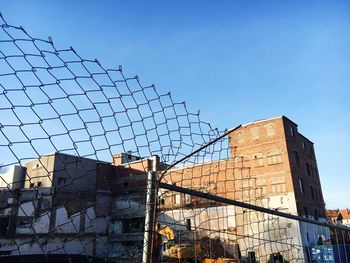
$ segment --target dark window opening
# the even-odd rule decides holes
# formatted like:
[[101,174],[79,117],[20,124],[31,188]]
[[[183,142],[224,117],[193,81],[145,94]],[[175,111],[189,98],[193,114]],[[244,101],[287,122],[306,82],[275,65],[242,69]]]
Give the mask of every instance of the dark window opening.
[[312,186],[310,186],[310,190],[312,199],[316,199],[315,198],[314,190]]
[[8,230],[9,220],[9,218],[0,218],[0,235],[6,235]]
[[295,160],[297,165],[300,166],[300,162],[299,155],[297,151],[294,151]]
[[186,219],[186,222],[187,230],[191,230],[191,219]]
[[144,231],[144,222],[145,218],[144,217],[141,217],[137,218],[131,218],[122,220],[123,232],[126,233],[130,233],[137,232],[139,233]]
[[302,141],[302,149],[305,150],[306,150],[306,145],[304,141]]
[[306,163],[306,169],[309,176],[311,175],[310,167],[309,163]]
[[303,182],[301,178],[297,179],[299,180],[299,186],[301,195],[302,194],[304,194],[304,189]]

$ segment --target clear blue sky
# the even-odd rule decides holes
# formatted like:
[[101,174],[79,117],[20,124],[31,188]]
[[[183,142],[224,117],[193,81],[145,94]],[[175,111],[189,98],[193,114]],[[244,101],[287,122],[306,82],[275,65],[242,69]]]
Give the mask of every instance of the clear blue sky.
[[74,47],[83,58],[98,58],[107,68],[122,65],[127,75],[138,75],[144,85],[155,83],[160,93],[171,91],[176,101],[186,101],[192,111],[200,110],[202,119],[221,129],[228,128],[254,120],[285,115],[299,124],[299,131],[314,142],[325,199],[329,208],[350,207],[349,195],[350,177],[350,105],[350,1],[342,1],[172,1],[14,1],[6,0],[0,2],[0,10],[11,25],[21,25],[34,37],[47,38],[50,34],[58,48]]

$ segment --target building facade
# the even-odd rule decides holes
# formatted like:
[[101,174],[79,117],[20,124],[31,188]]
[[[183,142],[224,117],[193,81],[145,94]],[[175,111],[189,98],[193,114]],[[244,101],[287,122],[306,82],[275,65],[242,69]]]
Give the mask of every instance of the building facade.
[[[231,155],[236,156],[241,156],[246,162],[250,169],[251,176],[255,177],[257,181],[257,186],[261,189],[262,195],[269,198],[269,206],[284,212],[326,222],[325,206],[322,191],[313,144],[309,139],[299,133],[297,124],[283,116],[281,117],[259,121],[244,125],[236,131],[230,135]],[[329,240],[330,236],[328,229],[318,228],[313,225],[294,221],[289,224],[290,228],[288,232],[296,234],[293,242],[303,247],[303,256],[305,261],[310,260],[310,255],[309,248],[317,245],[321,241]]]
[[[20,180],[7,179],[5,186],[1,192],[1,205],[6,208],[0,210],[1,228],[0,253],[53,253],[51,252],[82,254],[133,261],[137,262],[141,255],[144,230],[146,183],[146,174],[150,171],[156,171],[163,182],[212,194],[218,196],[317,220],[326,221],[325,208],[313,145],[309,140],[298,132],[297,125],[286,117],[280,117],[255,122],[244,125],[230,133],[227,138],[229,158],[195,163],[189,166],[170,168],[159,161],[159,157],[142,158],[126,153],[113,155],[113,163],[107,163],[61,153],[55,153],[27,162],[17,172],[13,171]],[[215,256],[240,256],[240,251],[244,251],[243,257],[247,258],[254,253],[260,262],[267,262],[273,253],[281,253],[288,262],[310,262],[310,248],[329,239],[329,232],[323,228],[235,206],[215,202],[175,192],[159,189],[159,197],[158,223],[173,227],[176,237],[176,242],[186,244],[204,240],[219,244],[221,253]],[[37,243],[38,233],[41,238]],[[12,190],[13,184],[17,190]]]
[[0,191],[0,255],[49,254],[58,254],[79,255],[103,258],[114,259],[118,262],[138,262],[142,252],[142,245],[144,232],[146,173],[152,164],[160,158],[154,157],[146,159],[133,157],[129,159],[127,154],[120,154],[115,156],[113,164],[62,153],[53,153],[28,162],[21,167],[15,167],[4,174],[4,186]]
[[[260,206],[292,214],[326,222],[325,208],[314,150],[313,143],[300,133],[296,124],[284,116],[276,118],[258,121],[243,125],[228,135],[230,154],[228,159],[213,161],[180,168],[174,168],[167,172],[164,180],[169,183]],[[320,241],[329,240],[329,233],[327,229],[314,227],[314,225],[272,216],[247,209],[215,203],[172,192],[164,192],[162,206],[165,212],[161,216],[163,221],[170,220],[177,229],[184,229],[190,224],[192,228],[201,233],[199,237],[207,235],[221,239],[223,243],[228,244],[228,251],[232,244],[238,244],[243,252],[254,252],[261,262],[267,262],[272,253],[281,253],[288,260],[294,262],[310,261],[310,248],[317,245]],[[204,217],[201,211],[202,207],[208,207],[209,204],[215,215]],[[265,243],[268,239],[270,244]]]

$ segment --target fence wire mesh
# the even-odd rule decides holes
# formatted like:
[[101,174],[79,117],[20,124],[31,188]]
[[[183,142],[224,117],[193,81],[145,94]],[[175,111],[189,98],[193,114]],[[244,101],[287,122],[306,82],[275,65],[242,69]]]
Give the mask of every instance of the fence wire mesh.
[[[10,25],[0,16],[0,207],[0,262],[15,262],[19,258],[32,262],[143,262],[146,252],[148,262],[279,262],[349,262],[349,229],[326,223],[323,199],[315,160],[307,164],[311,179],[296,176],[288,168],[295,151],[283,150],[273,141],[273,147],[247,154],[241,144],[244,140],[241,127],[232,130],[220,132],[201,120],[198,113],[189,113],[185,103],[174,102],[170,94],[159,94],[153,85],[142,85],[138,77],[127,77],[120,66],[115,69],[107,69],[96,59],[83,59],[73,48],[57,50],[51,38],[44,40],[30,36],[24,28]],[[263,140],[263,130],[271,137],[278,136],[278,124],[261,123],[260,131],[255,126],[249,130],[254,138]],[[154,181],[154,201],[146,199],[150,173]],[[302,198],[310,184],[311,201]],[[306,159],[301,156],[292,161],[296,165]],[[145,229],[151,234],[145,243]],[[152,220],[147,222],[147,212]]]

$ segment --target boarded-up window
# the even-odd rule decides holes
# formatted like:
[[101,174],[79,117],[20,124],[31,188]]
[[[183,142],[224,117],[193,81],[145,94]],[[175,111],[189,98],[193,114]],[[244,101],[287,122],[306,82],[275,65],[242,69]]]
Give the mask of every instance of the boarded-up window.
[[275,128],[273,123],[268,123],[270,124],[265,125],[266,129],[266,132],[268,136],[272,136],[275,135]]
[[259,127],[253,127],[251,130],[252,138],[254,139],[258,139],[259,137]]
[[299,155],[297,151],[294,151],[294,155],[295,159],[297,165],[300,166],[300,162]]
[[269,152],[268,152],[267,156],[268,164],[269,165],[277,164],[282,162],[282,155],[280,150],[276,149],[277,150],[273,150]]
[[240,143],[244,142],[244,135],[243,131],[239,131],[238,133],[237,131],[237,139],[238,143]]
[[285,193],[286,191],[286,184],[275,184],[271,186],[271,189],[272,193]]

